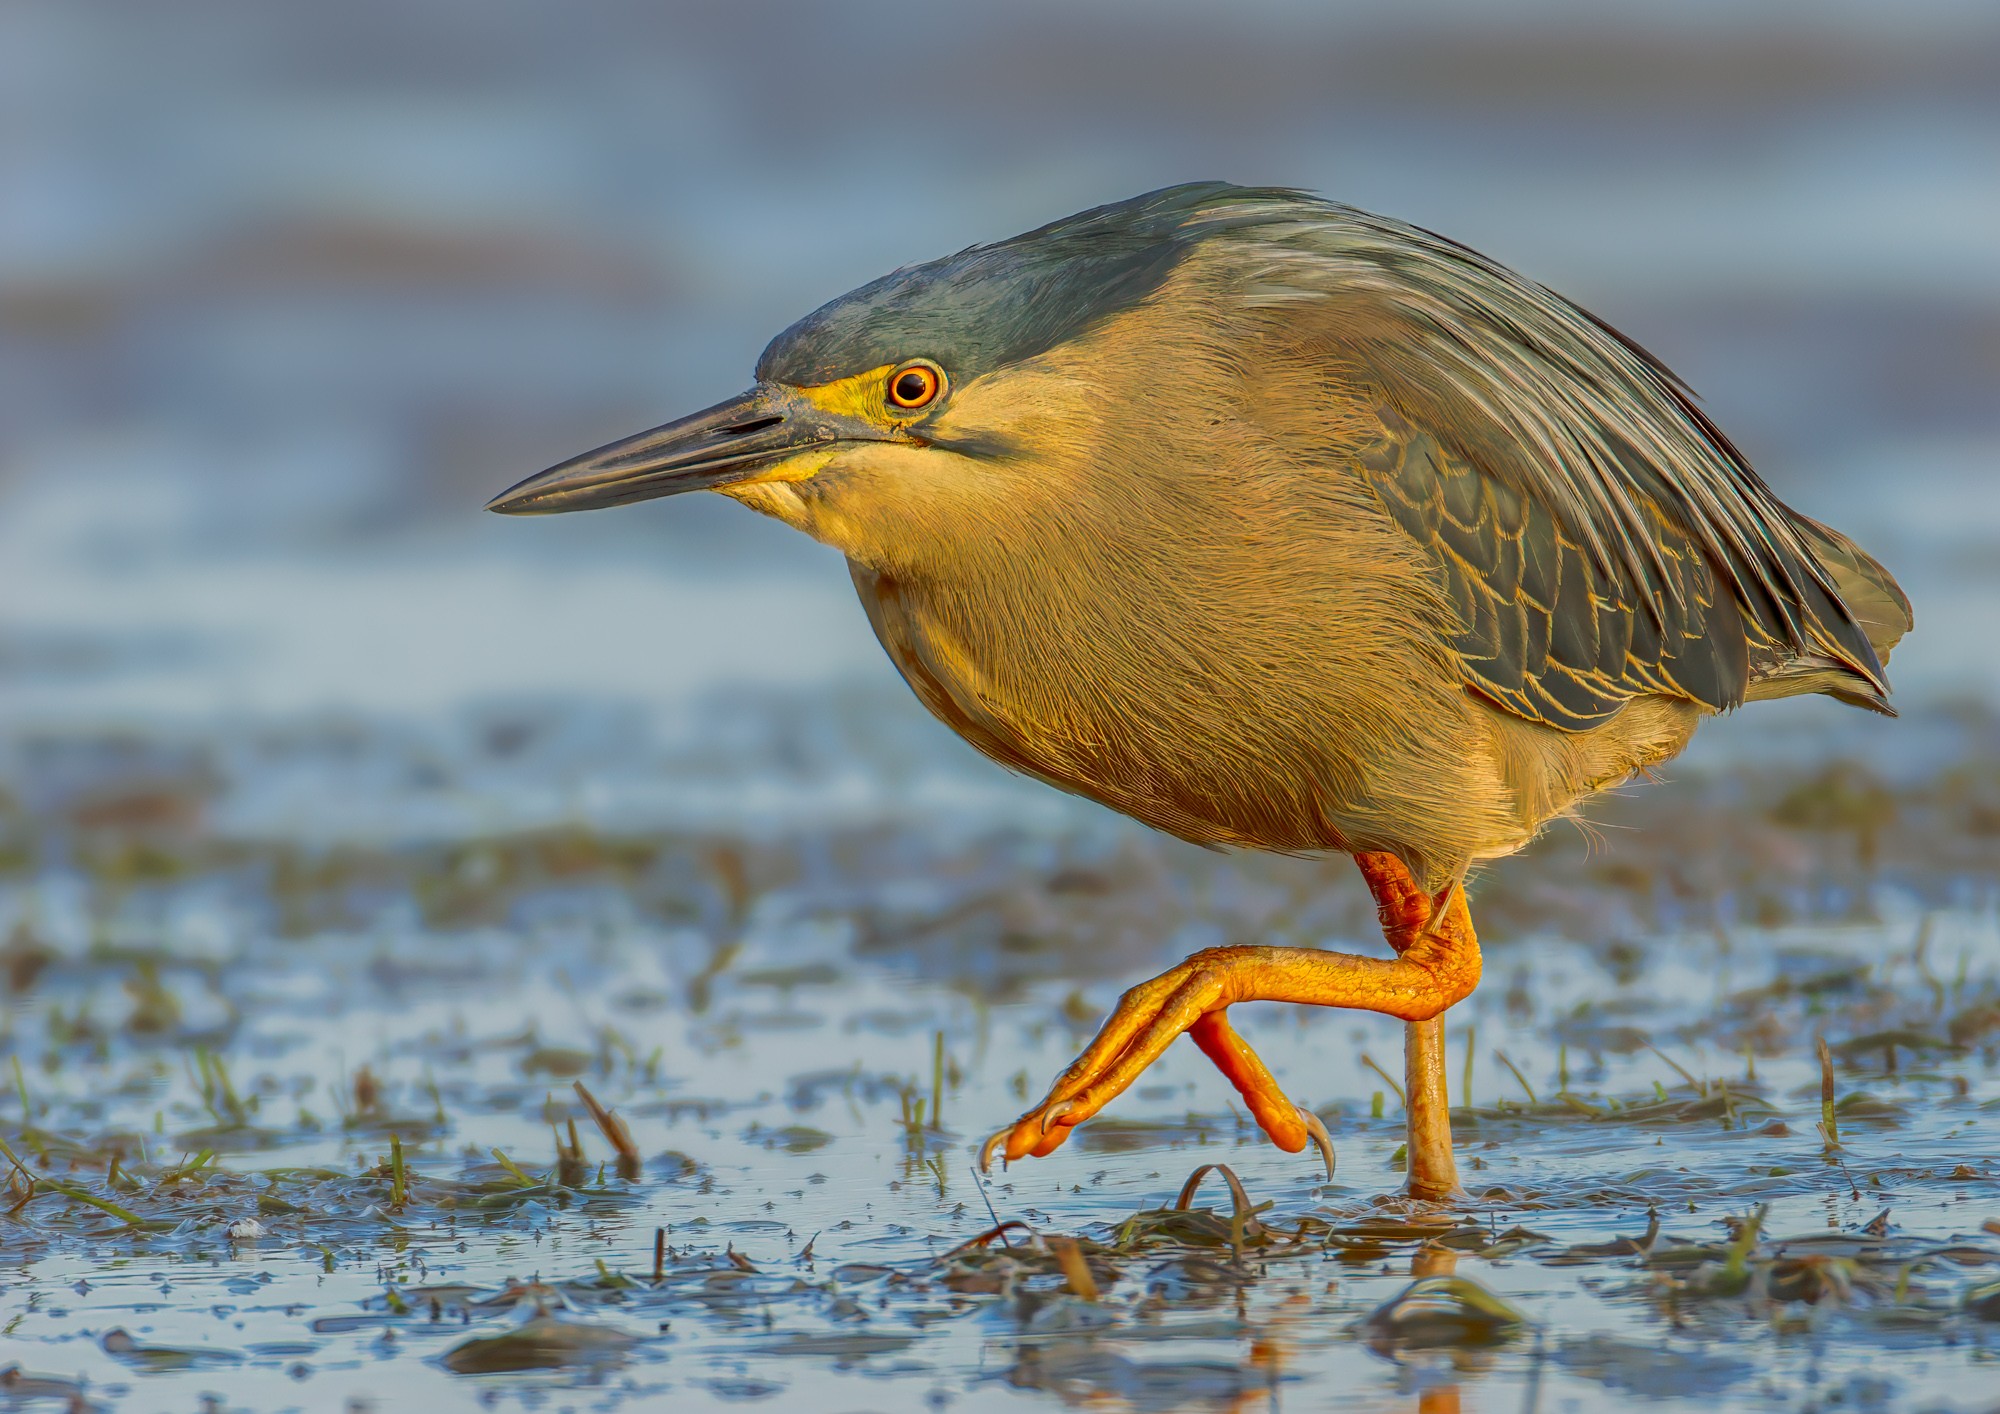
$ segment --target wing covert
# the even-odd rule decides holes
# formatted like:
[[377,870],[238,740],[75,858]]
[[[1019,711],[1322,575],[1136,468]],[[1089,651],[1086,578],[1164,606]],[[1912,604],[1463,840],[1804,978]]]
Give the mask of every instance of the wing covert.
[[1617,572],[1601,567],[1547,506],[1447,450],[1439,441],[1388,412],[1383,437],[1360,457],[1360,467],[1399,526],[1429,551],[1438,584],[1455,608],[1462,627],[1454,642],[1468,686],[1517,715],[1565,730],[1587,730],[1643,692],[1685,697],[1719,710],[1741,703],[1750,671],[1745,622],[1688,536],[1655,510],[1649,516],[1653,549],[1665,576],[1657,620]]

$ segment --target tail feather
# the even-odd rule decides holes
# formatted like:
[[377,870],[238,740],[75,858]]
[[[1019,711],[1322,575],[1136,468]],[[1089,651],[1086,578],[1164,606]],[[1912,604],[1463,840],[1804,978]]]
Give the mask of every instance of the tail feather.
[[1832,575],[1855,620],[1866,633],[1879,658],[1886,664],[1893,648],[1913,626],[1912,607],[1906,595],[1886,569],[1845,535],[1800,515],[1796,518],[1814,554]]
[[[1913,625],[1910,601],[1887,570],[1851,540],[1836,530],[1793,512],[1794,524],[1814,556],[1829,572],[1855,623],[1862,629],[1884,667],[1896,645]],[[1821,692],[1851,704],[1895,716],[1894,711],[1875,687],[1832,657],[1787,655],[1753,663],[1752,678],[1746,698],[1756,700]]]

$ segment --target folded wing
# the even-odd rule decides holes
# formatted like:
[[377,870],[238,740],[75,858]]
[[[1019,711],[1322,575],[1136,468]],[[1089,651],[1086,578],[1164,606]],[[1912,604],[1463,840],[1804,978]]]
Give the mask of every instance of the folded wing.
[[[1640,693],[1668,693],[1722,710],[1743,702],[1755,684],[1791,676],[1849,701],[1888,713],[1886,680],[1876,647],[1827,562],[1828,532],[1784,507],[1659,360],[1573,304],[1466,248],[1426,231],[1327,202],[1258,223],[1244,222],[1224,237],[1239,251],[1239,287],[1289,341],[1306,344],[1350,406],[1372,407],[1380,435],[1362,437],[1359,466],[1397,522],[1426,548],[1464,626],[1455,641],[1468,685],[1514,713],[1567,730],[1588,729]],[[1908,625],[1907,605],[1888,576],[1844,539],[1837,542],[1865,562],[1903,616],[1883,648]]]

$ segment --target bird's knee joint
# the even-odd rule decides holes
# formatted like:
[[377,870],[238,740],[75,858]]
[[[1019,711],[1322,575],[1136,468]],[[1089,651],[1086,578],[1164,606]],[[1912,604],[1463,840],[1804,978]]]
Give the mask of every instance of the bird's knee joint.
[[1480,979],[1478,968],[1468,970],[1462,970],[1453,977],[1447,985],[1444,993],[1446,1000],[1440,1010],[1446,1009],[1470,996],[1476,988]]
[[1412,1021],[1429,1021],[1472,994],[1482,977],[1479,957],[1475,954],[1468,959],[1462,956],[1405,958],[1426,973],[1431,983],[1429,992],[1405,1019]]

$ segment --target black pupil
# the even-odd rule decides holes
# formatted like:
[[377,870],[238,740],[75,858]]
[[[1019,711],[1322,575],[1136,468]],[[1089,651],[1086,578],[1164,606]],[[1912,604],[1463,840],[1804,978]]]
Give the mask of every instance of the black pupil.
[[929,393],[931,384],[927,375],[914,369],[899,375],[895,384],[895,390],[898,401],[908,405],[923,402]]

